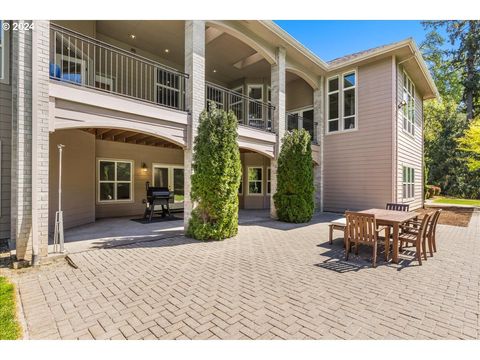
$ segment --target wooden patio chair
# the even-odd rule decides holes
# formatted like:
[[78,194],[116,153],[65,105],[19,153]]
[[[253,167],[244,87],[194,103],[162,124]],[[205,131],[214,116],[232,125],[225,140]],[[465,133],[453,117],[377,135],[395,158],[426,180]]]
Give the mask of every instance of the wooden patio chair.
[[[430,217],[428,225],[427,233],[426,234],[426,238],[428,242],[428,245],[430,256],[433,257],[433,252],[436,252],[436,229],[438,222],[442,209],[438,209],[433,213],[428,214]],[[417,221],[413,220],[414,221],[409,222],[417,227],[421,225],[421,220]],[[414,229],[409,229],[410,233]]]
[[416,249],[416,257],[420,265],[422,265],[422,261],[421,257],[423,252],[424,259],[427,260],[426,253],[426,243],[430,218],[433,216],[430,214],[425,214],[421,221],[418,222],[418,224],[411,222],[402,227],[402,231],[399,235],[399,240],[400,244],[404,244],[403,243],[415,245]]
[[329,243],[330,245],[333,244],[333,231],[335,230],[344,231],[345,229],[346,224],[346,220],[345,218],[341,218],[330,222],[329,227]]
[[388,260],[388,255],[390,239],[390,227],[377,227],[375,216],[374,214],[370,214],[355,212],[350,212],[348,211],[345,213],[346,217],[346,226],[344,234],[345,243],[346,259],[348,261],[351,244],[355,244],[355,252],[358,256],[359,245],[362,244],[373,246],[373,267],[376,267],[377,254],[378,236],[379,232],[385,230],[385,240],[386,260]]
[[402,211],[407,212],[409,211],[409,204],[391,203],[387,203],[386,206],[386,210]]

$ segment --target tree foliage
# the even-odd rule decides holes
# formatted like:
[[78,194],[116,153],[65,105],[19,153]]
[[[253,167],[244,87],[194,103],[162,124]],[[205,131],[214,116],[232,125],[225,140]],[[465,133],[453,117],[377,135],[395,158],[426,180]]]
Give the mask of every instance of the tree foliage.
[[196,205],[192,212],[187,231],[187,235],[200,240],[219,240],[235,236],[238,230],[238,192],[241,176],[241,165],[240,154],[237,142],[237,119],[233,112],[226,112],[216,108],[212,102],[209,111],[202,111],[197,135],[194,142],[194,150],[191,198]]
[[[430,21],[424,22],[424,26],[431,29],[435,32],[442,27],[447,33],[451,47],[447,49],[442,49],[441,52],[445,55],[446,59],[445,64],[452,67],[453,72],[459,72],[463,89],[462,99],[465,106],[466,115],[468,120],[473,119],[478,113],[478,105],[480,101],[480,20],[443,20],[441,21]],[[440,82],[441,86],[444,84]]]
[[309,222],[313,216],[314,208],[313,162],[312,155],[310,134],[303,129],[286,133],[282,141],[282,148],[279,155],[277,171],[277,190],[273,197],[279,220],[287,222],[298,223]]
[[467,165],[470,171],[476,171],[480,170],[480,117],[470,123],[469,128],[465,132],[463,136],[458,140],[460,150],[468,153],[466,160],[467,161]]
[[[472,171],[468,159],[472,157],[472,153],[467,151],[459,143],[473,116],[480,113],[480,80],[479,76],[480,62],[479,42],[480,38],[480,21],[430,21],[424,23],[425,28],[430,30],[420,48],[432,74],[440,94],[440,99],[427,101],[424,107],[424,116],[425,126],[424,130],[425,158],[425,183],[441,186],[443,193],[449,195],[470,198],[480,198],[480,174],[476,171]],[[448,39],[443,38],[440,34],[439,30],[445,30]]]

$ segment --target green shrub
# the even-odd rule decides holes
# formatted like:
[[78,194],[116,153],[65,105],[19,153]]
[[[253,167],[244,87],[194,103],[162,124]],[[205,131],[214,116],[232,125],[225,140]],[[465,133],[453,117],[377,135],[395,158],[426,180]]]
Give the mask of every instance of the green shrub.
[[277,190],[273,197],[279,220],[287,222],[298,223],[309,222],[313,216],[314,208],[313,162],[312,156],[310,134],[303,129],[291,132],[287,132],[282,140],[282,148],[279,155],[277,171]]
[[196,205],[191,215],[186,235],[199,240],[219,240],[234,236],[238,233],[238,191],[241,175],[241,165],[240,154],[237,142],[237,119],[233,113],[217,109],[215,105],[211,102],[209,111],[202,112],[198,129],[198,134],[194,141],[193,170],[191,196],[191,200]]

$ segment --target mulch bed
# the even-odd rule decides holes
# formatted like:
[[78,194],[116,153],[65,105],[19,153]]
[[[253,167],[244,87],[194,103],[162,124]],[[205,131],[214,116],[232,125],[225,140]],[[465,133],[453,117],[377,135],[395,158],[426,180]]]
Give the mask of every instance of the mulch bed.
[[439,219],[440,224],[455,226],[468,227],[474,208],[445,206],[439,207],[428,207],[428,206],[423,209],[416,209],[415,211],[423,214],[434,211],[437,209],[441,208],[442,212]]

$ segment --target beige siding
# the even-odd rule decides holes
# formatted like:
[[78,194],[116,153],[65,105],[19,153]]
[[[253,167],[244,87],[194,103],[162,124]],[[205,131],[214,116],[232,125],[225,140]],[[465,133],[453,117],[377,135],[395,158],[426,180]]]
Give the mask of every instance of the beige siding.
[[356,131],[326,135],[324,139],[324,207],[326,211],[338,211],[364,209],[375,207],[384,207],[387,202],[391,201],[392,195],[392,98],[393,91],[392,74],[392,59],[387,59],[357,68],[358,126]]
[[[420,208],[423,204],[423,152],[423,105],[422,98],[416,89],[415,94],[415,135],[413,136],[403,130],[403,117],[401,109],[398,111],[397,146],[397,202],[410,204],[411,209]],[[415,169],[415,197],[409,200],[403,199],[402,186],[402,168],[404,165]],[[397,87],[399,103],[403,98],[403,69],[398,65]]]
[[62,206],[64,213],[64,227],[69,228],[93,222],[95,219],[95,179],[94,175],[95,165],[95,139],[93,135],[80,130],[58,130],[50,135],[49,152],[49,231],[52,232],[55,218],[55,213],[58,209],[58,180],[59,158],[57,145],[60,144],[66,145],[63,151],[62,188]]
[[313,89],[302,79],[298,79],[288,83],[286,86],[286,107],[287,111],[298,109],[310,106],[313,106]]
[[[270,167],[270,159],[262,155],[253,152],[251,153],[245,153],[241,154],[242,162],[243,184],[243,194],[239,196],[239,204],[240,208],[251,209],[268,209],[270,206],[270,195],[266,194],[267,188],[267,168]],[[248,167],[262,167],[263,171],[263,178],[262,185],[263,195],[248,195]]]
[[[146,197],[145,185],[147,181],[152,182],[152,163],[175,165],[183,165],[184,155],[182,149],[163,148],[141,145],[128,144],[119,142],[96,140],[96,159],[103,158],[117,159],[122,160],[130,160],[134,162],[133,202],[119,203],[99,204],[97,200],[98,194],[95,195],[96,207],[96,218],[127,216],[136,216],[144,213],[145,206],[143,202]],[[146,164],[148,168],[146,173],[141,170],[142,163]],[[96,160],[95,161],[94,160],[96,170]]]

